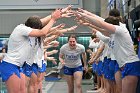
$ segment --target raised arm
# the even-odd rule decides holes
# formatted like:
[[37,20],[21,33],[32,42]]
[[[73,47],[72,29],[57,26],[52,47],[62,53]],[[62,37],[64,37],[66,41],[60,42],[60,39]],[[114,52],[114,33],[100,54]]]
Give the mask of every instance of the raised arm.
[[88,63],[91,64],[100,57],[100,56],[104,49],[105,45],[106,44],[102,44],[97,50],[97,52],[92,56],[91,57],[91,58]]
[[101,20],[106,20],[104,18],[100,17],[99,16],[92,13],[86,10],[79,8],[78,7],[78,11],[80,11],[90,16],[96,17]]
[[100,41],[101,39],[104,43],[108,43],[110,39],[110,37],[104,35],[98,31],[96,32],[96,36],[100,38]]
[[[41,19],[41,21],[43,25],[44,26],[48,24],[48,23],[51,19],[52,15],[49,15]],[[69,5],[65,8],[61,9],[62,18],[63,17],[65,17],[63,14],[70,10],[72,7],[73,6]]]
[[58,53],[58,50],[51,50],[53,51],[49,51],[45,52],[47,53],[47,57],[48,56]]
[[32,29],[32,30],[29,34],[29,36],[33,37],[31,36],[35,37],[38,37],[47,35],[49,31],[50,30],[57,19],[61,18],[61,10],[55,10],[52,14],[51,18],[48,24],[46,25],[41,29]]
[[[112,34],[113,32],[114,34],[116,29],[114,25],[108,23],[103,21],[103,20],[97,18],[99,17],[94,16],[94,17],[81,12],[78,12],[79,14],[87,18],[88,18],[88,21],[89,19],[92,23],[94,25],[103,29],[106,29],[104,30]],[[77,16],[78,18],[78,15]],[[82,19],[81,18],[81,20],[82,20]]]

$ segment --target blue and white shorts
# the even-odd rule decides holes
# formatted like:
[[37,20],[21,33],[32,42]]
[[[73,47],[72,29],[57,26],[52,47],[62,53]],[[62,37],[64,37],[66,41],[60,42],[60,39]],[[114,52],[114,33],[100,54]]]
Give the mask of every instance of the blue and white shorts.
[[46,68],[46,63],[43,63],[43,60],[42,62],[42,68],[38,68],[38,70],[41,74],[42,73],[46,72],[47,66]]
[[32,70],[32,66],[31,66],[26,63],[24,63],[23,68],[22,66],[23,72],[27,77],[31,77],[31,75],[33,71]]
[[92,64],[92,68],[93,72],[97,73],[97,66],[95,62]]
[[3,82],[4,80],[4,82],[8,80],[10,76],[13,76],[11,75],[16,74],[20,79],[20,67],[16,65],[6,62],[7,61],[2,61],[0,64],[0,69],[2,80]]
[[138,62],[126,63],[125,66],[121,68],[122,74],[122,78],[124,78],[124,77],[129,75],[136,76],[140,76],[140,61],[136,61]]
[[98,76],[102,76],[103,70],[103,65],[101,61],[99,61],[97,65],[96,71],[97,69],[97,74]]
[[32,66],[32,70],[37,76],[38,70],[38,65],[35,63],[33,63]]
[[76,72],[79,71],[83,72],[83,66],[82,65],[75,68],[71,68],[64,66],[64,74],[67,75],[72,75]]

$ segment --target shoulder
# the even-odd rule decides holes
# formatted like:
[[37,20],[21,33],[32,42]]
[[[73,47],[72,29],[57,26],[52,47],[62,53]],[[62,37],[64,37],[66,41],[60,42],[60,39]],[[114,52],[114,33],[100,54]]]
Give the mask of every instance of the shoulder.
[[116,30],[115,31],[116,35],[117,34],[127,33],[129,31],[127,29],[121,26],[119,26],[115,25]]
[[62,45],[61,49],[69,48],[68,47],[68,43],[67,43],[63,45]]
[[15,30],[27,31],[31,31],[34,30],[30,27],[25,26],[24,24],[19,24],[21,25],[17,25],[15,28]]
[[18,24],[20,25],[17,25],[15,29],[19,29],[20,27],[20,29],[27,28],[31,28],[29,27],[28,27],[23,24]]
[[84,45],[77,43],[77,46],[80,48],[85,48]]

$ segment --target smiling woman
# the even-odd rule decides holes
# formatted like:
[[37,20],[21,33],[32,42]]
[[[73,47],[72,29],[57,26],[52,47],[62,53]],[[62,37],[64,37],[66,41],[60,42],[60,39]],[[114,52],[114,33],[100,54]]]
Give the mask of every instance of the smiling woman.
[[[65,78],[67,82],[68,86],[68,93],[74,93],[74,88],[76,89],[76,93],[82,93],[82,89],[81,85],[83,73],[83,69],[86,73],[87,69],[86,58],[85,47],[81,44],[77,43],[77,40],[76,35],[72,34],[68,36],[68,43],[64,44],[60,49],[59,58],[60,63],[64,66],[64,70]],[[82,57],[82,62],[81,59],[81,55]],[[74,85],[74,81],[76,82]]]

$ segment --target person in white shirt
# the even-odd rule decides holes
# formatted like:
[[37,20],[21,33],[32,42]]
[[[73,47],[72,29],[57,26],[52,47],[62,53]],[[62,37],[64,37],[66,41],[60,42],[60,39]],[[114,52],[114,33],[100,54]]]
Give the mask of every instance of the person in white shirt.
[[[82,86],[81,86],[83,71],[83,67],[86,72],[87,70],[86,55],[85,51],[85,47],[82,45],[77,43],[77,40],[75,35],[71,34],[68,38],[68,43],[65,44],[60,48],[59,59],[62,65],[63,63],[64,67],[64,70],[65,78],[67,82],[68,86],[68,93],[74,93],[74,88],[77,88],[76,89],[76,93],[82,93]],[[80,55],[82,55],[83,61],[83,65],[82,67],[82,63]],[[75,87],[73,86],[75,85]]]
[[[105,30],[105,32],[109,33],[110,34],[114,34],[114,41],[112,43],[112,51],[118,63],[120,68],[122,68],[122,78],[123,76],[122,83],[122,93],[135,93],[136,91],[137,84],[138,80],[138,76],[140,76],[140,72],[139,68],[140,66],[140,62],[138,57],[135,53],[133,43],[129,33],[128,30],[120,26],[119,25],[119,21],[118,19],[114,17],[110,17],[112,21],[113,20],[118,22],[118,25],[113,25],[103,21],[94,16],[94,17],[81,12],[77,12],[81,15],[85,17],[96,26],[101,28]],[[130,88],[129,86],[131,83],[132,87]],[[79,18],[78,14],[77,17]]]
[[[100,37],[101,41],[102,40],[106,43],[108,43],[110,39],[110,37],[114,36],[112,35],[107,34],[109,33],[105,33],[107,32],[103,30],[105,29],[101,29],[93,25],[91,21],[91,23],[87,20],[83,20],[81,21],[80,19],[80,23],[83,25],[86,25],[93,29],[94,27],[94,30],[93,31],[97,30],[95,29],[99,30],[99,31],[98,30],[96,34]],[[121,76],[121,72],[118,66],[118,63],[116,63],[116,66],[114,70],[115,70],[115,75],[116,87],[116,91],[117,93],[121,93],[122,89],[122,83]],[[111,16],[115,17],[119,19],[119,25],[123,28],[127,30],[126,26],[123,22],[122,17],[121,18],[120,13],[118,9],[113,9],[109,11],[109,16]],[[106,20],[102,18],[86,10],[80,9],[81,12],[82,10],[82,12],[87,14],[88,15],[95,17],[96,17],[101,20],[103,21]],[[115,61],[113,56],[111,56],[111,57],[114,63],[114,61]],[[100,31],[103,33],[103,34],[100,33],[98,32]],[[111,51],[111,55],[115,55],[112,53]],[[103,36],[103,35],[104,34],[107,36]],[[109,50],[108,54],[110,52]],[[96,32],[94,32],[92,32],[94,33]],[[116,22],[115,23],[116,25]]]
[[[49,31],[53,25],[56,21],[58,19],[62,17],[63,12],[66,12],[64,10],[56,9],[52,14],[46,17],[41,19],[37,17],[33,16],[28,18],[25,24],[21,24],[15,27],[15,28],[9,38],[8,47],[8,51],[3,60],[1,64],[0,65],[0,73],[1,71],[3,81],[5,81],[6,86],[8,93],[25,93],[25,89],[21,82],[23,81],[22,79],[22,75],[20,75],[20,69],[23,65],[24,63],[27,59],[29,55],[28,54],[30,47],[29,41],[29,37],[39,37],[47,35],[49,32]],[[37,25],[42,25],[42,28],[34,28],[34,26],[39,26]]]

